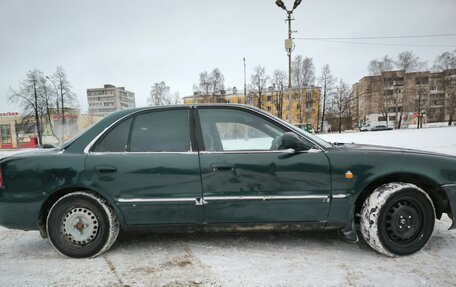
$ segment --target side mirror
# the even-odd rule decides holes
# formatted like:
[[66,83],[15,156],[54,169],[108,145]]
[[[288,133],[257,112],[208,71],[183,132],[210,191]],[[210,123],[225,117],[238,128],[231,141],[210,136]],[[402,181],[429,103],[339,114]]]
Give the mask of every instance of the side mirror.
[[282,137],[281,144],[279,148],[280,149],[292,149],[296,151],[308,150],[309,149],[306,145],[302,140],[302,139],[298,137],[295,133],[291,132],[287,132],[282,135]]

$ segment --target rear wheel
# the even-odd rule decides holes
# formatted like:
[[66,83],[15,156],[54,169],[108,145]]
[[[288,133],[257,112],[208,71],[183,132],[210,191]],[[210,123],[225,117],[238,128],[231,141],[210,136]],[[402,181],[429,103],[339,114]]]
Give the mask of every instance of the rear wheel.
[[434,228],[435,218],[435,211],[432,201],[426,193],[421,189],[413,184],[397,182],[398,183],[388,183],[377,188],[366,200],[361,211],[361,232],[365,240],[372,248],[381,253],[389,256],[413,254],[423,248],[431,237]]
[[67,256],[78,258],[94,257],[109,249],[116,239],[119,232],[119,222],[113,210],[104,199],[87,192],[74,192],[62,197],[54,204],[49,212],[47,220],[47,230],[51,244],[61,253]]

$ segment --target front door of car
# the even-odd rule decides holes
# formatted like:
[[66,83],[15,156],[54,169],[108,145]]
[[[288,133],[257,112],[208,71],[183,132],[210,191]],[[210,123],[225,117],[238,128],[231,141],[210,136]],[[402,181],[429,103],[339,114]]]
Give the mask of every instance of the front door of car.
[[[320,149],[311,149],[299,152],[279,149],[282,134],[288,131],[286,127],[273,122],[260,114],[234,108],[198,107],[198,119],[200,130],[200,144],[203,148],[200,152],[200,159],[204,201],[204,220],[209,223],[322,222],[326,221],[329,208],[330,180],[330,172],[328,159]],[[314,145],[307,141],[309,148]]]
[[202,223],[203,208],[195,203],[202,197],[198,153],[191,148],[190,115],[188,108],[171,108],[166,110],[151,110],[139,113],[122,120],[113,127],[99,140],[95,143],[88,156],[86,162],[87,185],[108,194],[115,200],[124,216],[127,224],[152,224],[173,223],[177,224]]

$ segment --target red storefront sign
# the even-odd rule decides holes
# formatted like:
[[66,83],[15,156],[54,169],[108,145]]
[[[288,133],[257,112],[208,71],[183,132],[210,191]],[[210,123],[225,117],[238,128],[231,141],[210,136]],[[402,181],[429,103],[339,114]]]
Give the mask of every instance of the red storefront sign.
[[17,116],[20,114],[17,112],[7,112],[5,113],[0,113],[0,117],[6,117]]

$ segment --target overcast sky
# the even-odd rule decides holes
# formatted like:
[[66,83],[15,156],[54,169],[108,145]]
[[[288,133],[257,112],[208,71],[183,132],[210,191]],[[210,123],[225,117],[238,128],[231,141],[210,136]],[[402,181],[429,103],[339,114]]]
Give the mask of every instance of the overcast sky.
[[[224,73],[226,86],[243,88],[243,57],[246,58],[248,79],[254,65],[265,65],[267,73],[271,74],[276,69],[287,70],[287,60],[283,42],[287,36],[286,13],[274,4],[274,0],[210,0],[114,1],[81,0],[75,1],[53,0],[0,0],[0,112],[20,111],[20,107],[7,102],[7,94],[9,87],[15,88],[28,71],[35,68],[41,69],[46,75],[52,74],[57,66],[63,66],[78,98],[82,111],[87,110],[86,89],[100,87],[107,83],[125,87],[136,94],[137,106],[144,106],[153,82],[165,81],[173,91],[178,91],[183,96],[192,95],[192,84],[197,83],[200,72],[218,67]],[[344,0],[322,0],[314,1],[304,0],[294,13],[293,29],[298,31],[293,37],[345,37],[411,35],[456,33],[456,0]],[[367,74],[367,65],[370,60],[387,54],[395,57],[401,51],[413,49],[415,53],[431,64],[437,54],[456,49],[456,37],[430,38],[369,41],[380,43],[408,45],[432,45],[453,47],[421,47],[350,44],[297,40],[294,53],[313,58],[319,75],[322,66],[328,63],[336,76],[352,84]],[[285,0],[286,5],[291,6],[292,0]]]

